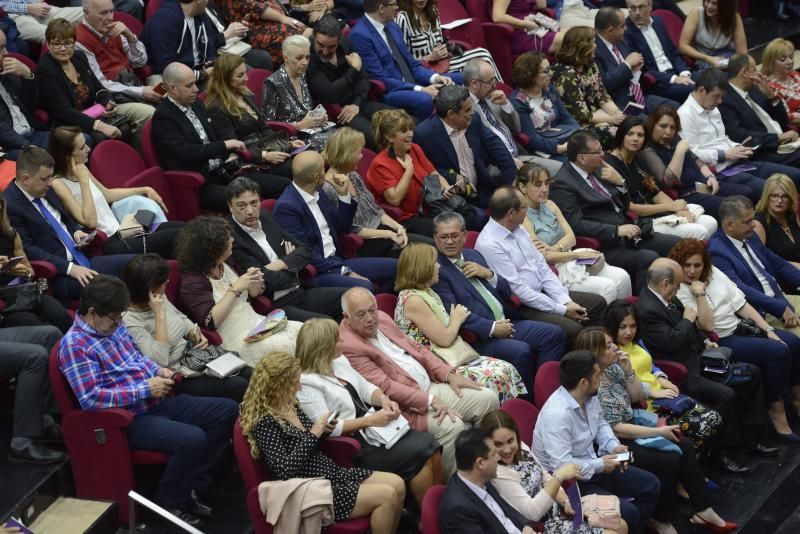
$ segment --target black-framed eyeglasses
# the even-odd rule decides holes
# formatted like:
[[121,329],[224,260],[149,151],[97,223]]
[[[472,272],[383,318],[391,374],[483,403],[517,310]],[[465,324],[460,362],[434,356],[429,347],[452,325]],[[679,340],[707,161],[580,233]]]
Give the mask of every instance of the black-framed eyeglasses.
[[479,81],[477,82],[484,84],[491,86],[495,86],[498,82],[497,78],[492,78],[491,80],[487,81],[482,80],[478,79],[475,81]]
[[605,151],[601,149],[602,150],[587,152],[582,152],[578,154],[580,155],[604,155],[605,153]]

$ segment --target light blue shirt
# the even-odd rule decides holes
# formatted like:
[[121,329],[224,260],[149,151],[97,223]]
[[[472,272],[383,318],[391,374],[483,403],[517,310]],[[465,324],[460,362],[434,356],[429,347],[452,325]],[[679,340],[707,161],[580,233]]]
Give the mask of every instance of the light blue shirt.
[[529,234],[519,225],[514,231],[510,231],[491,218],[478,237],[475,249],[483,255],[489,266],[494,272],[508,281],[512,290],[526,306],[545,312],[564,316],[566,311],[566,304],[571,301],[568,290],[564,287],[550,268],[541,252],[534,246]]
[[[591,479],[595,474],[603,472],[603,460],[597,456],[611,453],[620,443],[603,417],[601,407],[597,396],[590,398],[582,409],[572,395],[562,386],[551,395],[540,412],[534,432],[533,449],[534,456],[545,469],[552,472],[567,463],[575,463],[580,466],[582,475],[585,480]],[[598,448],[597,454],[593,445],[596,441]]]

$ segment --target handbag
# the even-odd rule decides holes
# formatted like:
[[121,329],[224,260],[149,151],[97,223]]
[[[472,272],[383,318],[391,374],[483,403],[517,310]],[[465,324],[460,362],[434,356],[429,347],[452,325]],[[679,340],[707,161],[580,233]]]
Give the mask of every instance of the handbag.
[[262,134],[257,132],[250,135],[243,139],[247,149],[252,153],[260,153],[264,151],[275,151],[279,152],[290,153],[292,148],[285,132],[276,132],[270,131]]
[[595,527],[615,530],[619,528],[621,524],[620,504],[619,497],[612,495],[589,494],[581,497],[581,504],[584,515],[591,526]]
[[430,174],[425,177],[423,181],[420,209],[421,214],[427,211],[428,216],[432,217],[444,212],[460,212],[466,207],[466,201],[461,195],[454,195],[447,199],[443,199],[443,193],[438,175],[434,174]]
[[726,347],[716,347],[714,348],[707,348],[703,351],[701,359],[702,371],[705,376],[715,381],[731,386],[747,382],[752,379],[750,371],[749,365],[742,363],[737,363],[733,358],[731,349]]
[[202,373],[212,377],[221,379],[235,374],[247,365],[245,361],[238,357],[237,353],[227,350],[220,346],[210,345],[205,348],[198,348],[187,344],[186,348],[179,362],[180,366],[192,372],[186,376],[192,376],[196,373]]
[[452,367],[458,367],[467,363],[481,356],[475,349],[465,342],[459,334],[453,343],[448,347],[442,347],[432,343],[430,348],[432,352],[446,363]]
[[[361,433],[364,438],[370,445],[377,446],[383,446],[387,449],[391,449],[403,436],[409,432],[410,428],[408,421],[404,416],[400,415],[397,419],[385,426],[372,426],[362,429]],[[374,413],[374,407],[367,413]]]
[[761,337],[765,337],[768,335],[755,324],[751,319],[745,318],[740,318],[739,324],[737,326],[733,334],[738,336]]
[[222,379],[235,375],[248,364],[232,352],[224,352],[226,353],[206,364],[205,375],[215,378]]
[[33,282],[15,285],[9,285],[0,287],[0,300],[4,301],[6,305],[4,309],[5,314],[16,312],[32,312],[39,308],[41,304],[41,297],[42,293],[47,291],[47,279],[41,279]]
[[289,324],[284,309],[275,309],[268,314],[243,340],[247,343],[252,343],[260,341],[277,333],[284,329]]
[[657,407],[658,411],[673,416],[679,416],[691,409],[696,405],[696,401],[687,395],[679,394],[674,398],[662,398],[653,400],[652,404]]

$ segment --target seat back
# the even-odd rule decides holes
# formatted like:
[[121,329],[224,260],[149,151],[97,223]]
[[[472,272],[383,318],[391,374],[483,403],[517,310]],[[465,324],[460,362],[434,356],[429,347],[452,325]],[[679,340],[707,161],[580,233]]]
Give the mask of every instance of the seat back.
[[264,209],[272,213],[273,210],[277,202],[277,199],[263,199],[261,202],[261,209]]
[[560,362],[556,361],[549,361],[540,366],[535,376],[534,387],[535,404],[537,409],[541,410],[550,395],[560,387],[559,368]]
[[533,404],[523,399],[513,398],[505,401],[500,408],[514,419],[520,435],[520,438],[527,446],[532,447],[533,432],[540,411]]
[[161,166],[156,149],[152,139],[152,117],[146,121],[141,130],[140,139],[141,151],[145,164],[149,167]]
[[22,54],[17,53],[13,52],[8,52],[7,57],[16,59],[21,62],[26,66],[33,72],[35,72],[37,68],[37,64],[29,57]]
[[[133,34],[138,35],[140,34],[143,28],[143,23],[131,15],[127,13],[121,11],[115,10],[113,16],[114,20],[117,21],[122,22]],[[148,6],[153,0],[148,1]]]
[[470,230],[471,231],[467,231],[465,240],[464,244],[464,248],[469,249],[474,249],[477,240],[479,236],[479,232]]
[[465,0],[464,5],[469,16],[473,17],[482,22],[492,22],[491,13],[491,3],[486,0]]
[[443,485],[433,485],[428,489],[423,498],[421,510],[421,522],[423,534],[440,534],[438,519],[439,511],[441,501],[447,486]]
[[658,9],[652,11],[652,15],[660,17],[664,23],[670,39],[675,47],[679,47],[679,40],[683,25],[683,21],[674,13],[670,11]]
[[166,260],[168,267],[168,282],[165,290],[165,294],[169,301],[177,306],[177,297],[180,286],[182,274],[178,267],[178,262],[175,260]]
[[358,163],[356,171],[366,182],[367,177],[367,173],[373,161],[377,154],[371,150],[367,148],[363,148],[361,152],[361,159]]
[[485,37],[482,25],[480,20],[475,18],[471,17],[465,8],[459,0],[440,0],[438,5],[441,23],[448,23],[457,20],[472,18],[471,21],[459,27],[448,30],[442,30],[448,40],[456,40],[468,42],[473,48],[481,47],[485,48]]
[[391,317],[394,317],[394,313],[396,306],[397,302],[397,298],[395,295],[388,293],[378,293],[375,297],[378,309],[382,311]]
[[149,20],[161,7],[162,0],[147,0],[145,8],[145,21]]
[[256,534],[272,534],[274,528],[266,522],[265,516],[261,511],[258,496],[258,486],[261,482],[269,480],[268,474],[261,462],[251,456],[249,444],[242,431],[239,418],[237,418],[233,431],[233,443],[235,455],[243,480],[246,489],[248,509],[252,525]]
[[144,171],[148,168],[141,156],[131,145],[118,140],[108,140],[98,144],[91,152],[90,169],[93,175],[101,181],[106,187],[113,188],[125,187],[124,184],[131,178]]
[[81,409],[70,385],[59,369],[57,356],[59,344],[55,344],[52,349],[49,360],[49,375],[52,392],[62,417],[65,418],[72,413]]
[[269,70],[256,68],[247,72],[248,79],[246,83],[247,88],[253,93],[256,104],[259,108],[262,106],[263,90],[264,81],[272,74]]

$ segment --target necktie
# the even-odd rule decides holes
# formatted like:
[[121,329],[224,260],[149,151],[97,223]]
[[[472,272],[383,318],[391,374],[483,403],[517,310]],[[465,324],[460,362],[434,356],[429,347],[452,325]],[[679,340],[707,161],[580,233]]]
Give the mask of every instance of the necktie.
[[497,119],[492,112],[486,100],[482,99],[478,102],[487,120],[495,130],[499,131],[504,138],[506,146],[509,148],[514,158],[519,154],[513,138],[509,130],[502,124]]
[[388,45],[393,57],[401,72],[405,81],[411,83],[416,83],[413,74],[406,61],[404,56],[401,53],[393,39],[387,27],[384,27],[384,32]]
[[768,272],[766,270],[756,258],[752,252],[746,242],[743,242],[742,247],[755,266],[766,280],[772,289],[776,296],[780,296],[783,292],[777,283],[772,275]]
[[669,310],[676,311],[678,310],[677,306],[674,302],[670,302],[667,306]]
[[596,178],[593,174],[589,173],[587,177],[590,183],[592,188],[599,194],[613,203],[613,199],[610,193],[598,182]]
[[63,228],[59,222],[46,207],[40,198],[32,200],[38,208],[40,212],[48,223],[54,230],[62,243],[73,256],[75,262],[84,267],[90,267],[91,265],[88,259],[75,245],[74,241],[67,231]]
[[751,108],[769,133],[780,135],[782,132],[781,128],[773,120],[763,108],[761,108],[749,95],[745,95],[745,100]]
[[[630,92],[633,97],[635,102],[640,105],[645,105],[645,99],[641,87],[639,83],[632,79],[630,83]],[[612,49],[619,63],[622,64],[624,60],[617,46],[613,46]]]
[[[475,277],[467,278],[467,279],[481,296],[484,301],[490,308],[495,320],[502,320],[504,317],[502,305],[483,284],[479,278]],[[466,262],[462,259],[455,261],[455,265],[462,271]]]

